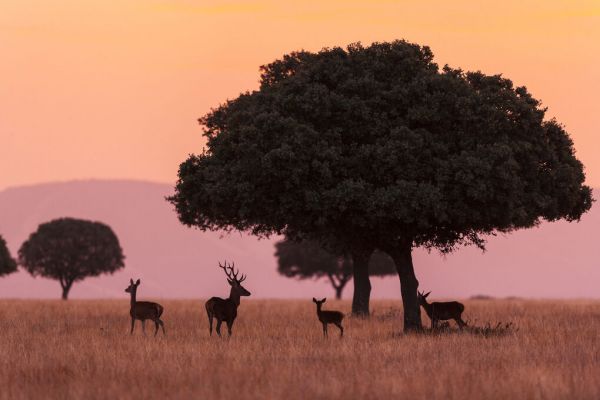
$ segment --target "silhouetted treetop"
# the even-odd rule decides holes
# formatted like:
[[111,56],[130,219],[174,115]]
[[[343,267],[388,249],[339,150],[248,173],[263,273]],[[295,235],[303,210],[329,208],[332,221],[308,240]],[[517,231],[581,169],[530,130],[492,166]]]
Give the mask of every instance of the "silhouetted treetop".
[[105,273],[111,274],[124,267],[124,256],[117,237],[109,226],[102,223],[71,218],[61,218],[39,225],[37,231],[31,234],[28,240],[24,242],[18,252],[20,264],[33,276],[40,276],[58,280],[63,290],[63,299],[66,299],[73,283],[82,280],[87,277],[96,276]]
[[335,236],[355,235],[356,228],[372,226],[374,239],[398,236],[411,238],[418,244],[448,250],[460,242],[482,244],[479,234],[533,226],[541,220],[578,219],[591,205],[590,189],[585,185],[582,164],[575,158],[572,143],[562,126],[554,120],[544,121],[545,108],[523,87],[514,87],[509,79],[446,67],[439,69],[429,48],[401,41],[375,44],[368,47],[356,44],[343,48],[325,49],[317,53],[296,52],[261,68],[261,90],[245,93],[215,109],[201,119],[208,141],[206,151],[183,162],[173,202],[183,223],[207,229],[235,228],[259,234],[286,233],[293,237],[309,232],[335,232]]
[[[297,242],[290,240],[283,240],[275,243],[275,254],[278,264],[278,272],[284,276],[301,279],[315,279],[327,277],[336,292],[336,298],[340,298],[347,283],[352,279],[353,269],[353,260],[349,254],[335,254],[325,250],[318,243],[311,241]],[[371,256],[369,262],[369,275],[374,276],[383,276],[396,274],[395,266],[392,259],[384,253],[376,251]]]
[[16,261],[12,257],[8,249],[6,242],[2,236],[0,236],[0,276],[7,275],[17,271],[17,266]]
[[[351,276],[352,272],[352,260],[350,256],[338,255],[325,250],[317,243],[311,241],[303,242],[297,242],[289,240],[283,240],[275,243],[276,250],[275,255],[278,261],[278,272],[283,275],[290,277],[297,277],[301,279],[308,278],[318,278],[331,273],[341,272]],[[383,276],[397,273],[392,259],[384,253],[374,252],[369,261],[369,271],[371,276]]]

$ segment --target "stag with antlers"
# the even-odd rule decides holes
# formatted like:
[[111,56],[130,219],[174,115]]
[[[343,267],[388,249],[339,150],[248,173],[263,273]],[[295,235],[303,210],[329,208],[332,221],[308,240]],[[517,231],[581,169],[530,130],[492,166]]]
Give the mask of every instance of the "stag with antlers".
[[212,297],[205,303],[205,307],[209,321],[209,331],[212,336],[213,318],[217,318],[216,330],[217,334],[221,336],[220,328],[223,321],[226,321],[229,336],[231,336],[233,324],[237,315],[237,309],[240,304],[240,300],[241,296],[250,296],[251,293],[240,284],[247,278],[243,275],[238,279],[238,272],[235,271],[234,262],[230,266],[226,261],[224,266],[219,261],[219,267],[223,269],[227,277],[227,280],[231,287],[230,294],[227,299],[216,297]]
[[462,319],[462,314],[464,310],[464,306],[462,303],[454,301],[448,302],[436,302],[428,303],[426,299],[431,292],[425,294],[418,291],[418,299],[420,304],[425,310],[431,321],[431,328],[432,330],[436,328],[439,321],[444,321],[452,319],[456,322],[460,329],[467,325]]

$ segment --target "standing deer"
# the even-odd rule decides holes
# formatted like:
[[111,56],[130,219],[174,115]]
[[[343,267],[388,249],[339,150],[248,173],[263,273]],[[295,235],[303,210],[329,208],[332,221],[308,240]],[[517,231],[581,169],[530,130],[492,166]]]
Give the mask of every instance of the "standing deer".
[[160,304],[152,302],[141,301],[137,301],[136,298],[137,289],[141,282],[139,278],[135,283],[131,278],[130,280],[130,284],[124,291],[131,294],[131,306],[130,310],[131,320],[131,329],[130,334],[133,334],[135,322],[136,319],[141,321],[143,334],[146,335],[145,326],[146,319],[152,320],[155,324],[155,332],[154,336],[156,336],[160,325],[165,336],[165,330],[163,321],[160,318],[164,309]]
[[209,321],[209,332],[212,337],[213,318],[217,318],[216,333],[221,337],[220,327],[222,322],[226,321],[229,337],[232,333],[232,327],[237,315],[237,309],[240,304],[240,296],[249,296],[252,294],[240,284],[247,278],[244,274],[238,279],[239,270],[235,272],[233,262],[230,266],[226,261],[224,267],[219,261],[219,267],[223,269],[227,277],[227,280],[231,287],[230,294],[227,299],[216,297],[212,297],[205,303],[205,307]]
[[342,325],[342,321],[344,317],[344,314],[338,311],[322,311],[322,304],[326,302],[326,298],[324,298],[320,301],[313,297],[313,302],[316,303],[317,309],[317,315],[319,320],[323,325],[323,333],[325,337],[328,337],[327,326],[329,323],[336,325],[340,330],[340,337],[343,337],[344,330]]
[[450,302],[436,302],[428,303],[426,299],[431,292],[424,294],[418,291],[418,299],[420,304],[425,310],[431,321],[431,329],[436,328],[439,321],[443,321],[453,319],[458,325],[460,329],[467,325],[462,319],[461,315],[464,310],[464,306],[462,303],[454,301]]

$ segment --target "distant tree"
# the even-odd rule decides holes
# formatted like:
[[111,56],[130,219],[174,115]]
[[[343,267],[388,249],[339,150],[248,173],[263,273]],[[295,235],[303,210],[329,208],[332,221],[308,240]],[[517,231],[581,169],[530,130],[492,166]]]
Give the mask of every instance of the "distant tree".
[[[278,272],[284,276],[302,279],[320,278],[327,277],[335,292],[336,299],[340,299],[347,283],[352,279],[353,263],[350,255],[336,255],[323,249],[318,243],[309,241],[303,242],[297,242],[290,240],[282,240],[275,244],[276,250],[275,255],[278,261]],[[394,262],[387,254],[375,251],[369,261],[369,276],[383,276],[396,274]]]
[[430,48],[402,41],[324,49],[318,53],[294,52],[261,68],[261,87],[220,105],[201,119],[207,141],[205,150],[181,163],[175,194],[171,198],[182,223],[202,229],[247,231],[257,235],[283,234],[293,240],[314,240],[337,252],[350,252],[354,261],[354,284],[358,302],[353,302],[353,313],[369,314],[369,290],[368,260],[374,249],[382,249],[394,259],[400,280],[405,331],[422,330],[412,252],[417,246],[448,253],[466,244],[484,248],[486,235],[532,227],[543,221],[577,221],[592,205],[591,189],[586,186],[582,163],[577,159],[569,135],[557,121],[545,119],[545,108],[523,87],[515,87],[510,79],[436,65]]
[[11,274],[17,270],[17,265],[15,260],[11,256],[5,241],[1,235],[0,238],[0,276]]
[[32,276],[40,276],[52,279],[58,280],[62,288],[62,298],[66,300],[73,283],[94,276],[106,273],[111,274],[124,267],[124,256],[117,237],[109,226],[99,222],[68,218],[60,218],[40,225],[36,232],[32,233],[28,240],[24,242],[18,252],[19,262]]

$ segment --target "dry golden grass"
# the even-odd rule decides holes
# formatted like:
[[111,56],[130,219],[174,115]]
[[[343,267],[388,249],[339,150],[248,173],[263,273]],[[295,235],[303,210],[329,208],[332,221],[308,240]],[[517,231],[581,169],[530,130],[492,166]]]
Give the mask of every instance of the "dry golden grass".
[[[139,324],[133,336],[129,336],[128,301],[0,301],[0,399],[104,399],[108,398],[131,399],[167,398],[200,399],[301,399],[346,398],[382,399],[399,398],[423,399],[600,399],[600,302],[582,301],[466,301],[465,317],[480,324],[489,321],[514,321],[520,330],[504,336],[488,338],[470,334],[400,335],[399,302],[373,301],[374,317],[368,321],[346,318],[346,336],[339,340],[336,327],[331,327],[329,340],[323,339],[312,301],[243,300],[231,340],[208,337],[208,326],[202,300],[164,301],[167,337],[152,338],[153,328],[148,330],[149,336],[143,338]],[[328,301],[323,308],[349,311],[349,303]]]

